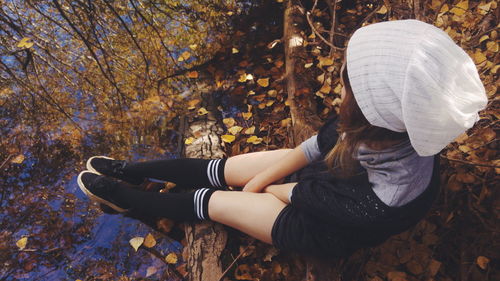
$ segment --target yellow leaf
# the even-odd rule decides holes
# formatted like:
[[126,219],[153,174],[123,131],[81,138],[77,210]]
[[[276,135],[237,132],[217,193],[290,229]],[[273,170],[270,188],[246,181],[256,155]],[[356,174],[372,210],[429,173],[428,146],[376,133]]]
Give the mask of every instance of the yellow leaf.
[[187,60],[191,57],[191,54],[187,51],[186,51],[182,53],[178,59],[179,63],[180,62]]
[[431,8],[434,10],[440,7],[441,5],[441,1],[439,0],[432,0],[431,4]]
[[193,45],[189,45],[189,48],[193,50],[196,50],[198,46],[197,44],[191,44]]
[[170,253],[165,257],[165,261],[169,264],[176,264],[178,260],[177,255],[174,253]]
[[476,260],[477,265],[481,268],[481,269],[486,270],[489,262],[490,260],[487,258],[483,256],[478,256]]
[[325,80],[325,75],[324,73],[320,75],[316,78],[318,82],[323,84]]
[[253,76],[252,74],[248,74],[244,73],[240,75],[238,81],[239,82],[243,83],[247,81],[248,80],[253,80]]
[[333,64],[334,62],[332,58],[328,57],[323,57],[319,56],[318,58],[319,62],[317,65],[319,67],[325,66],[329,66]]
[[493,2],[494,1],[487,3],[486,3],[482,5],[478,5],[479,13],[483,15],[487,14],[490,9]]
[[277,91],[273,89],[274,90],[270,90],[266,93],[271,97],[276,97],[277,95]]
[[233,135],[235,135],[239,133],[243,128],[239,126],[234,126],[230,128],[229,127],[228,132],[231,133]]
[[338,83],[334,90],[335,95],[336,94],[340,94],[342,89],[342,85],[339,83]]
[[233,47],[232,50],[232,54],[236,54],[240,52],[239,51],[238,49]]
[[312,67],[313,63],[308,63],[304,65],[304,69],[305,67],[306,69]]
[[28,237],[23,237],[16,242],[16,246],[21,250],[25,249],[26,246],[28,241]]
[[322,92],[318,91],[314,94],[317,96],[322,97],[320,98],[325,98],[325,96]]
[[255,95],[255,92],[252,90],[251,90],[246,94],[248,95],[246,96]]
[[199,77],[199,75],[197,71],[191,71],[187,73],[187,77],[190,78],[194,79]]
[[260,144],[261,143],[263,139],[258,137],[254,135],[252,136],[247,139],[247,143],[258,144]]
[[448,4],[444,4],[440,10],[439,13],[441,14],[449,11],[449,7]]
[[292,124],[290,123],[292,122],[291,118],[286,118],[282,120],[281,121],[281,127],[286,127]]
[[154,237],[151,233],[148,233],[145,238],[144,242],[143,243],[144,246],[150,248],[154,247],[156,245],[156,241]]
[[488,39],[489,39],[489,35],[484,35],[480,38],[479,43],[480,43]]
[[222,135],[221,137],[222,141],[227,143],[231,143],[235,140],[235,136],[233,135]]
[[500,68],[500,63],[499,65],[495,65],[491,70],[492,75],[493,74],[496,74],[499,68]]
[[468,9],[468,5],[469,6],[468,0],[464,0],[456,4],[450,11],[452,13],[459,16],[463,15]]
[[499,46],[497,42],[493,41],[490,41],[486,43],[487,50],[492,52],[497,53],[499,50]]
[[267,103],[265,105],[268,107],[273,105],[275,101],[273,100],[269,100],[271,101],[267,101]]
[[319,91],[322,93],[327,94],[329,93],[331,89],[330,85],[326,84],[324,84]]
[[186,139],[185,140],[185,144],[188,145],[192,144],[195,139],[196,138],[190,137]]
[[19,155],[15,157],[15,158],[11,160],[11,163],[20,164],[25,160],[25,156],[23,154],[19,154]]
[[191,100],[187,102],[188,108],[189,109],[191,109],[189,110],[196,108],[194,107],[200,103],[200,100],[198,99],[194,99],[192,100]]
[[31,38],[25,37],[22,39],[21,39],[17,45],[18,48],[27,48],[25,49],[31,48],[34,44],[31,40]]
[[208,112],[204,107],[202,107],[198,110],[197,114],[201,116],[201,115],[205,115],[209,113]]
[[388,11],[386,6],[384,5],[375,13],[379,14],[383,14],[382,15],[387,13],[387,11]]
[[252,116],[252,112],[243,112],[242,115],[245,120],[249,120]]
[[254,134],[255,130],[255,126],[252,126],[248,128],[244,131],[244,134],[250,135]]
[[474,54],[473,53],[473,58],[476,64],[480,64],[488,59],[486,57],[478,48]]
[[269,78],[261,78],[257,80],[257,83],[262,87],[268,87],[269,85]]
[[266,106],[266,104],[264,103],[260,103],[260,105],[259,103],[257,107],[260,109],[264,109]]
[[129,242],[131,246],[135,249],[136,252],[143,243],[144,241],[144,238],[142,237],[136,237],[132,238]]
[[235,122],[234,118],[225,118],[224,117],[223,122],[226,126],[227,127],[229,128],[235,125],[236,122]]

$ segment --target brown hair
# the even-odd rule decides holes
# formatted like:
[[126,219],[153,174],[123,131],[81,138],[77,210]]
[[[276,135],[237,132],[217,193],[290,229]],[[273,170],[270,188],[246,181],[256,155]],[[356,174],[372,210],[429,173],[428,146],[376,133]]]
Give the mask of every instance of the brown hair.
[[340,137],[338,139],[336,144],[325,157],[326,164],[337,176],[344,177],[353,176],[359,163],[352,157],[359,144],[363,143],[373,150],[380,150],[384,149],[408,139],[406,131],[402,133],[371,125],[364,116],[356,101],[351,88],[348,77],[347,67],[345,65],[341,72],[341,80],[344,84],[345,96],[340,107],[338,132]]

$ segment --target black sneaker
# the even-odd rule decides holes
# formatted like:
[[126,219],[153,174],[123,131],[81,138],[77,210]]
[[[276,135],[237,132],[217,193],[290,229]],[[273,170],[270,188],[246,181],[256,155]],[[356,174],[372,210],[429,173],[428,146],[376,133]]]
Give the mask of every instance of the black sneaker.
[[94,156],[89,158],[86,164],[87,170],[102,175],[113,177],[124,181],[134,185],[139,185],[143,183],[145,179],[141,177],[136,177],[128,175],[123,171],[128,162],[121,160],[115,160],[112,158],[104,156]]
[[104,176],[88,171],[82,171],[78,176],[77,181],[80,188],[90,199],[94,201],[108,206],[116,211],[121,213],[128,212],[128,208],[122,206],[112,198],[113,191],[117,188],[119,188],[120,182],[108,177]]

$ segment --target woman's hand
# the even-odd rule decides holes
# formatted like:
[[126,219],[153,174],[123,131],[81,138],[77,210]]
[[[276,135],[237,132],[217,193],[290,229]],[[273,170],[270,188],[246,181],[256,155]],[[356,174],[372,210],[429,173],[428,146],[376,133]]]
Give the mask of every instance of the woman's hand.
[[247,182],[243,189],[244,192],[253,192],[258,193],[262,191],[269,183],[266,183],[265,177],[264,177],[261,172],[260,174],[255,175],[251,180]]
[[244,185],[243,191],[250,192],[260,192],[267,186],[274,183],[292,173],[307,165],[308,161],[305,155],[300,146],[298,146],[292,150],[288,153],[275,165],[256,175]]

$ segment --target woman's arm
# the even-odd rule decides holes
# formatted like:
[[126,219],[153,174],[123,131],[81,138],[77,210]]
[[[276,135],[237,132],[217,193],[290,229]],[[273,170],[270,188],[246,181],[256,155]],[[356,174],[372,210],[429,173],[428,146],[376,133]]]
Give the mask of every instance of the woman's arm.
[[295,182],[291,183],[273,185],[268,185],[264,190],[265,193],[270,193],[283,202],[287,204],[291,204],[290,199],[291,192],[297,183],[298,182]]
[[307,165],[309,162],[300,145],[294,149],[289,152],[275,165],[260,173],[256,175],[247,183],[243,189],[243,191],[252,192],[261,192],[263,188],[273,183],[298,170]]

